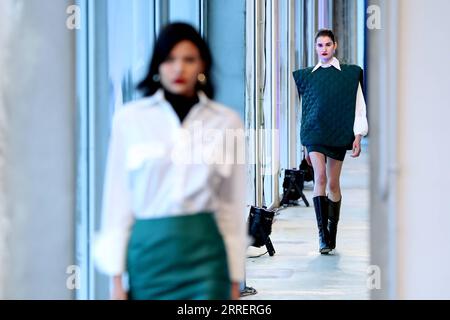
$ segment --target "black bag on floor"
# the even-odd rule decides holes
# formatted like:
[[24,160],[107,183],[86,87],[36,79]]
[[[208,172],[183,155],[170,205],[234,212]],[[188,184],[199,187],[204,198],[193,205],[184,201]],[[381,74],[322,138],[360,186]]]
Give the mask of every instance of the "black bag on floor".
[[284,206],[291,205],[296,205],[298,199],[302,198],[308,208],[309,204],[303,192],[304,184],[304,174],[305,174],[303,170],[295,169],[285,169],[285,175],[283,183],[283,196],[280,205]]
[[252,206],[250,210],[248,221],[248,231],[249,235],[253,238],[252,246],[259,247],[266,245],[266,247],[270,256],[274,256],[275,252],[269,236],[270,236],[272,229],[272,225],[275,213],[265,208],[261,208]]

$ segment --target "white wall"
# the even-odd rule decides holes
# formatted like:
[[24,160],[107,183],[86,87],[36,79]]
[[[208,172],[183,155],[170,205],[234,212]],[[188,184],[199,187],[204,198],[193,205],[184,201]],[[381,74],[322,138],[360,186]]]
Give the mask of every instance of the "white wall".
[[399,290],[399,298],[414,299],[450,299],[450,233],[447,229],[450,225],[450,189],[448,183],[450,179],[450,70],[450,33],[449,20],[450,4],[449,0],[401,0],[400,5],[400,33],[398,54],[399,62],[398,78],[399,92],[399,137],[399,163],[401,167],[398,188],[399,199],[398,206]]
[[6,200],[7,227],[8,239],[0,238],[6,251],[7,261],[1,261],[6,278],[0,283],[2,298],[35,299],[65,299],[72,298],[74,293],[66,288],[66,268],[74,262],[75,153],[75,61],[74,48],[75,33],[66,28],[66,10],[72,1],[36,0],[14,1],[14,5],[21,7],[20,21],[15,25],[12,46],[1,50],[6,50],[11,56],[6,69],[8,85],[2,84],[4,103],[7,110],[9,146],[6,150],[6,183],[7,187]]
[[14,24],[14,19],[11,18],[13,11],[13,4],[12,0],[0,1],[0,90],[0,298],[4,297],[4,286],[7,276],[7,270],[6,262],[8,259],[7,240],[9,236],[9,228],[10,218],[6,206],[6,166],[7,136],[8,121],[7,120],[7,111],[5,101],[5,94],[7,91],[7,86],[8,80],[6,74],[6,70],[10,60],[8,49]]
[[371,0],[370,4],[378,5],[381,9],[381,29],[369,31],[369,107],[371,127],[371,263],[380,267],[381,275],[381,289],[372,291],[372,299],[450,299],[450,232],[446,229],[450,224],[450,202],[448,182],[450,178],[449,160],[450,156],[450,65],[447,61],[450,50],[448,15],[450,4],[449,0],[405,0],[393,1]]

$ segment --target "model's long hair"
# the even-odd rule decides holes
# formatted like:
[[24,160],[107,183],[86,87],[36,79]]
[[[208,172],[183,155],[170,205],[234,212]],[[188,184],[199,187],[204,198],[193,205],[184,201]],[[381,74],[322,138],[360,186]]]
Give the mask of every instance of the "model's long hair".
[[184,23],[173,23],[168,25],[161,31],[154,48],[148,73],[144,80],[143,80],[138,84],[137,88],[143,92],[144,96],[152,96],[162,85],[158,79],[159,67],[167,58],[174,47],[179,43],[185,40],[192,42],[198,49],[200,53],[200,56],[204,64],[204,74],[206,77],[206,81],[202,82],[197,82],[196,91],[203,91],[211,100],[214,96],[214,86],[211,75],[212,61],[212,57],[211,52],[207,44],[195,28],[188,24]]

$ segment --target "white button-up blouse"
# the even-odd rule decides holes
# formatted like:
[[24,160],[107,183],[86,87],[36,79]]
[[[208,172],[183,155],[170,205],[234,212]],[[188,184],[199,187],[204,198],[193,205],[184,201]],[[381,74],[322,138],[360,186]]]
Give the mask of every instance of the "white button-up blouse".
[[126,250],[133,220],[140,217],[145,219],[190,214],[207,211],[213,212],[225,244],[231,279],[236,282],[244,280],[245,254],[247,243],[245,204],[245,159],[243,159],[244,128],[239,115],[230,109],[211,100],[203,93],[199,91],[199,103],[195,104],[182,123],[173,109],[165,99],[163,91],[159,90],[151,97],[130,103],[116,112],[113,119],[105,178],[101,229],[95,241],[94,256],[98,269],[110,275],[118,275],[126,272]]

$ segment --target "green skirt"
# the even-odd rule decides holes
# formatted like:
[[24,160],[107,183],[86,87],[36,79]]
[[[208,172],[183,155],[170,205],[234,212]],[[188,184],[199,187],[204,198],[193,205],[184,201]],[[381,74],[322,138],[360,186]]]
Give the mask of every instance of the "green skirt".
[[198,213],[198,214],[152,219],[138,219],[133,226],[127,252],[127,268],[129,280],[129,299],[140,300],[222,300],[230,299],[231,282],[229,276],[225,247],[212,213]]

